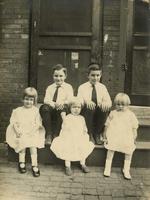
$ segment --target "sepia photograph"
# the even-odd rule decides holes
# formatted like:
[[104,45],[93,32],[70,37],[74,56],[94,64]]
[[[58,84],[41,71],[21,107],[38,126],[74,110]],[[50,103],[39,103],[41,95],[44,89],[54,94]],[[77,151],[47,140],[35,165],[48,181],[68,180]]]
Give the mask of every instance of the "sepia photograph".
[[0,200],[150,200],[150,0],[0,0]]

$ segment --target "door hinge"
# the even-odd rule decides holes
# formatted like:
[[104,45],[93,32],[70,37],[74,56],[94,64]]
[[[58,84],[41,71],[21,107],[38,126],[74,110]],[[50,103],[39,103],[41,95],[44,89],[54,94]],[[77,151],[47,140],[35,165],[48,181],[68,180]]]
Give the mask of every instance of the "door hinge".
[[122,71],[126,71],[125,72],[128,70],[128,67],[126,63],[122,64],[121,67]]

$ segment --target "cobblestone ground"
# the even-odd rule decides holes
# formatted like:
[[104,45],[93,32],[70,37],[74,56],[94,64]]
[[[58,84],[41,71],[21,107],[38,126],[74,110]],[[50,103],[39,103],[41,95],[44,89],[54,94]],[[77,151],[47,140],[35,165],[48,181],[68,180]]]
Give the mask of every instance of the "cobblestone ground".
[[64,174],[64,170],[63,166],[41,165],[40,164],[41,176],[37,178],[35,178],[32,176],[30,163],[27,166],[27,174],[20,174],[17,169],[17,163],[8,162],[6,159],[1,159],[0,164],[0,200],[150,200],[150,169],[145,169],[141,168],[135,169],[131,168],[132,177],[132,181],[124,180],[124,179],[119,168],[112,168],[112,173],[110,178],[103,177],[103,168],[97,167],[90,167],[91,172],[89,174],[85,174],[80,170],[78,166],[73,166],[73,174],[70,178]]

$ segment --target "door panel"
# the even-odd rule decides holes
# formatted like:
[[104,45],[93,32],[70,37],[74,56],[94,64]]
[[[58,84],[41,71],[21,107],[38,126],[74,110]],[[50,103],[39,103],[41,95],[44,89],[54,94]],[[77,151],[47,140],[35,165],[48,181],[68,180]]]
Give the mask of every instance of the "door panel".
[[150,105],[150,14],[149,10],[150,6],[150,1],[148,0],[136,0],[132,1],[128,0],[128,9],[127,30],[127,56],[126,54],[127,62],[127,67],[128,67],[126,72],[125,91],[130,95],[132,104],[137,105],[141,105],[146,106]]
[[134,51],[133,54],[133,60],[132,81],[132,93],[138,95],[150,95],[150,59],[148,59],[148,52],[146,51]]
[[92,12],[91,7],[92,9],[92,0],[44,0],[40,2],[40,34],[44,32],[90,32],[91,30],[91,25],[92,21],[91,20]]
[[32,29],[31,42],[30,77],[30,84],[38,89],[39,97],[39,101],[42,103],[45,92],[46,87],[52,82],[52,67],[59,63],[63,64],[68,70],[67,82],[71,83],[74,89],[76,95],[77,88],[80,84],[86,80],[86,71],[87,67],[90,62],[101,62],[101,52],[102,45],[99,44],[102,43],[102,23],[101,19],[102,14],[101,9],[101,0],[42,0],[33,0],[32,7]]

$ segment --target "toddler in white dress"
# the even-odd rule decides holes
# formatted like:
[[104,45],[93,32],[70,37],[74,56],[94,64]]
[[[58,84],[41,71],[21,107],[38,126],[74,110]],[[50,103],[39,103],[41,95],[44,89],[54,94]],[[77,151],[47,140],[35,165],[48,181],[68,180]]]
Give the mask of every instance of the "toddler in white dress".
[[128,106],[130,105],[130,99],[128,95],[124,93],[120,93],[118,94],[117,94],[114,100],[115,108],[115,110],[111,111],[105,124],[104,139],[105,143],[104,145],[107,150],[108,148],[107,155],[107,156],[105,164],[104,176],[110,176],[112,160],[114,155],[115,150],[116,151],[121,152],[125,154],[124,166],[123,171],[124,177],[127,179],[131,179],[131,176],[129,171],[132,157],[132,155],[136,147],[135,144],[135,140],[137,136],[138,121],[135,115],[132,111],[130,111]]
[[89,136],[87,132],[87,129],[84,117],[80,115],[81,108],[81,104],[80,100],[76,97],[74,97],[70,103],[70,107],[71,113],[67,115],[64,119],[62,124],[62,128],[60,132],[60,135],[54,139],[50,148],[59,159],[65,160],[66,173],[67,175],[71,175],[72,174],[71,167],[71,161],[80,161],[81,167],[83,171],[83,172],[88,173],[89,171],[85,163],[85,161],[89,154],[93,151],[94,147],[93,143],[89,141]]
[[21,173],[25,173],[26,171],[25,158],[26,148],[30,148],[31,157],[32,165],[32,170],[33,176],[37,177],[40,176],[40,172],[38,168],[37,157],[37,148],[44,148],[45,136],[45,130],[42,124],[41,118],[39,113],[39,109],[35,106],[37,102],[37,93],[36,89],[32,87],[29,87],[24,90],[23,97],[23,106],[17,108],[13,110],[11,116],[9,125],[6,132],[6,141],[10,147],[14,149],[16,153],[19,153],[19,161],[18,166],[19,170]]

